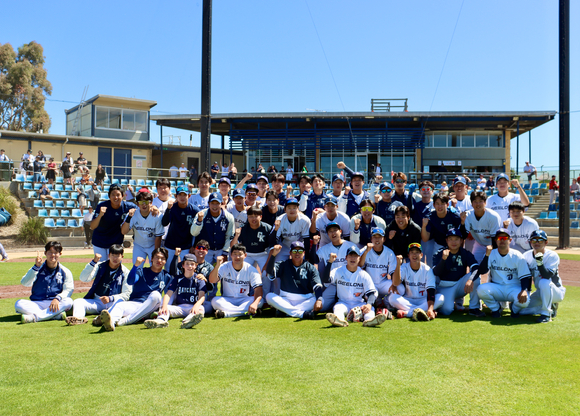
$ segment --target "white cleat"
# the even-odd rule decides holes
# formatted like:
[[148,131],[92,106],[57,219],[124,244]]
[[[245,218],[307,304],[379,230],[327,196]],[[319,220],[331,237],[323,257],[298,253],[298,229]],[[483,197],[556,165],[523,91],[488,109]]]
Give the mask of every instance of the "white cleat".
[[115,325],[110,314],[107,310],[103,310],[100,315],[101,321],[103,326],[106,331],[114,331],[115,329]]
[[363,322],[363,326],[366,327],[372,327],[377,326],[381,324],[386,321],[387,317],[385,314],[377,314],[379,315],[375,315],[375,317],[369,320]]
[[160,328],[167,328],[168,326],[168,322],[162,319],[157,318],[155,319],[145,320],[144,324],[147,329]]
[[181,325],[181,329],[189,329],[198,324],[202,321],[203,317],[203,314],[195,314],[193,315],[191,314],[184,318]]
[[341,327],[346,327],[349,325],[347,321],[339,319],[335,314],[331,313],[327,313],[326,315],[326,319],[334,326]]
[[25,314],[21,315],[21,323],[24,324],[31,323],[35,323],[36,321],[36,319],[34,315],[30,314]]

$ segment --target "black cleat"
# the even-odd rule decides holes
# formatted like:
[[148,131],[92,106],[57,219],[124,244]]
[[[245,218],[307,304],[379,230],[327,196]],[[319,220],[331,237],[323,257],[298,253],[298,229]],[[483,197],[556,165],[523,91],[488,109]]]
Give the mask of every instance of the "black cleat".
[[493,318],[501,318],[501,316],[502,308],[500,307],[501,308],[495,311],[492,311],[491,316]]
[[218,319],[225,318],[225,314],[224,311],[218,309],[218,310],[215,311],[215,318]]
[[313,311],[305,311],[303,314],[302,320],[303,319],[314,320],[315,318],[315,312]]
[[479,318],[486,317],[486,315],[482,310],[478,309],[469,309],[469,315]]

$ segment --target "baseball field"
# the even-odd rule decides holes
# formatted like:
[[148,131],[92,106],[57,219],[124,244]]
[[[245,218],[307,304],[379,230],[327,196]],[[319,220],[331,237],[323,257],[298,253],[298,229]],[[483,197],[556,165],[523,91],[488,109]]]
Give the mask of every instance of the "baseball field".
[[[142,324],[122,327],[111,333],[89,325],[68,327],[62,320],[22,325],[14,310],[15,297],[0,299],[0,351],[3,363],[0,375],[0,414],[68,415],[83,414],[244,415],[310,414],[405,415],[563,415],[580,414],[580,287],[569,287],[553,323],[535,324],[535,317],[510,318],[508,313],[498,320],[472,318],[459,312],[430,322],[388,321],[378,328],[364,328],[358,323],[346,328],[331,327],[321,314],[316,321],[301,321],[290,318],[220,319],[206,318],[191,330],[180,330],[178,321],[172,320],[168,329],[147,330]],[[0,264],[0,291],[18,283],[32,263],[24,261]],[[72,271],[76,281],[84,263],[75,258],[63,256],[60,261]]]

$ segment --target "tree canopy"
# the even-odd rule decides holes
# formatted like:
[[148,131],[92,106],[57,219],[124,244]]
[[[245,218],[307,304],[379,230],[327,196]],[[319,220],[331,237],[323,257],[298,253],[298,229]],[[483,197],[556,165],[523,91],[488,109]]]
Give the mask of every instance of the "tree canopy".
[[33,41],[18,48],[17,54],[10,43],[0,44],[0,129],[20,131],[37,131],[43,128],[43,132],[48,132],[51,124],[50,117],[44,108],[45,100],[45,95],[52,95],[52,85],[47,79],[47,72],[44,66],[45,59],[42,46]]

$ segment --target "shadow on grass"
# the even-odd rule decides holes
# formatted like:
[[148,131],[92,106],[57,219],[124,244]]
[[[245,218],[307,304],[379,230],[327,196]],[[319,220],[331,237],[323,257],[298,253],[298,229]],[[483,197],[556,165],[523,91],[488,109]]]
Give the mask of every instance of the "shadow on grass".
[[20,322],[21,320],[21,315],[17,315],[19,314],[15,315],[10,315],[2,317],[0,317],[0,322]]

